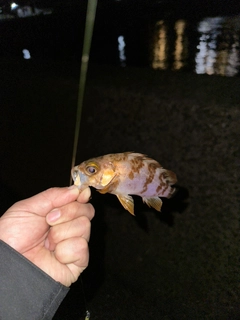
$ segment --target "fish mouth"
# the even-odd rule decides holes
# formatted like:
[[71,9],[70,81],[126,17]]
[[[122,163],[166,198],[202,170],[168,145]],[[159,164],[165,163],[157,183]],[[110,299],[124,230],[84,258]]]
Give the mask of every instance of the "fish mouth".
[[83,173],[76,167],[74,167],[71,171],[71,175],[75,186],[77,186],[79,190],[82,190],[88,186],[86,184],[87,180],[87,176]]
[[74,185],[76,186],[80,189],[81,184],[79,170],[74,167],[71,171],[71,175],[73,180]]

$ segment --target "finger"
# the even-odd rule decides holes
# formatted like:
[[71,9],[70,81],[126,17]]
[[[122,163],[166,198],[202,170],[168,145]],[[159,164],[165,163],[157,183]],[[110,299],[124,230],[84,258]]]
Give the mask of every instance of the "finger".
[[14,206],[17,204],[19,210],[34,212],[37,214],[44,216],[50,211],[57,207],[61,207],[71,202],[76,200],[79,194],[79,190],[75,185],[70,187],[58,188],[51,188],[44,191],[30,198],[17,202]]
[[81,216],[85,216],[89,218],[90,220],[93,218],[95,210],[94,209],[92,205],[88,203],[86,204],[80,203],[76,201],[73,202],[59,208],[55,209],[48,214],[47,213],[46,219],[47,223],[52,226],[58,224],[70,221]]
[[87,242],[89,241],[90,237],[91,225],[90,220],[85,216],[83,216],[76,219],[60,224],[53,226],[50,230],[48,234],[47,240],[48,240],[45,244],[45,245],[50,251],[54,251],[58,243],[71,238],[80,237],[84,238]]
[[79,275],[81,271],[82,271],[87,267],[89,259],[89,253],[88,244],[86,240],[84,238],[80,237],[76,237],[74,238],[68,239],[61,242],[56,246],[55,252],[55,256],[57,260],[63,264],[71,264],[73,263],[77,265],[82,270],[79,270]]
[[83,190],[83,191],[79,193],[79,195],[77,199],[78,202],[85,203],[89,201],[91,195],[91,191],[89,187]]

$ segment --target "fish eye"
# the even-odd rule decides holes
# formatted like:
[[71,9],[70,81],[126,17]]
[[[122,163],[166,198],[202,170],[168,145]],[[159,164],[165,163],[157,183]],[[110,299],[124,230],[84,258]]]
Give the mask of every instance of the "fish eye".
[[86,166],[86,170],[89,174],[93,174],[97,172],[97,168],[93,166],[88,166],[87,168]]

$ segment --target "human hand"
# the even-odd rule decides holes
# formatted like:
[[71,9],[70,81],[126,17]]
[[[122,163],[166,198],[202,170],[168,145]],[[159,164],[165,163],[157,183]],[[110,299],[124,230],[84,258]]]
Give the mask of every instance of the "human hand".
[[69,188],[52,188],[42,192],[30,198],[17,202],[4,213],[0,220],[0,239],[12,247],[36,265],[55,280],[66,286],[69,286],[78,279],[81,272],[87,267],[89,258],[88,243],[90,236],[90,221],[94,215],[94,209],[92,205],[88,203],[90,195],[90,189],[88,188],[79,193],[78,187],[73,186]]

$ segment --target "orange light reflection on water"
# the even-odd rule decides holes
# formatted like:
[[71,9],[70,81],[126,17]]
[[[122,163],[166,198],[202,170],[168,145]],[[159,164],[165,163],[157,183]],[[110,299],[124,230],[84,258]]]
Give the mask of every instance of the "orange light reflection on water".
[[[210,17],[202,19],[200,22],[190,27],[198,30],[198,43],[196,48],[195,59],[195,73],[200,74],[230,76],[234,76],[238,74],[240,65],[240,16],[234,17]],[[194,57],[194,52],[189,52],[189,28],[186,28],[188,24],[186,20],[181,19],[172,24],[166,21],[162,20],[156,22],[155,27],[153,31],[151,57],[151,65],[153,69],[159,69],[163,70],[167,69],[176,70],[180,70],[189,64],[189,53]],[[192,46],[190,50],[195,50]]]
[[155,69],[167,69],[167,28],[163,20],[161,20],[156,23],[154,35],[153,46],[153,53],[152,68]]
[[172,47],[171,39],[168,34],[169,29],[169,25],[167,25],[165,21],[161,20],[156,23],[154,33],[153,41],[152,64],[152,68],[156,69],[160,69],[164,70],[165,69],[170,68],[174,70],[178,70],[184,67],[186,63],[186,59],[188,55],[188,40],[185,33],[186,21],[181,19],[176,21],[174,26],[175,38],[173,46],[174,46],[174,50],[173,55],[174,60],[170,66],[169,59],[169,54],[170,56],[169,48]]
[[178,70],[184,67],[186,58],[187,58],[188,54],[188,42],[187,38],[185,34],[186,22],[185,20],[179,20],[175,22],[176,39],[175,44],[174,59],[173,68],[174,70]]

